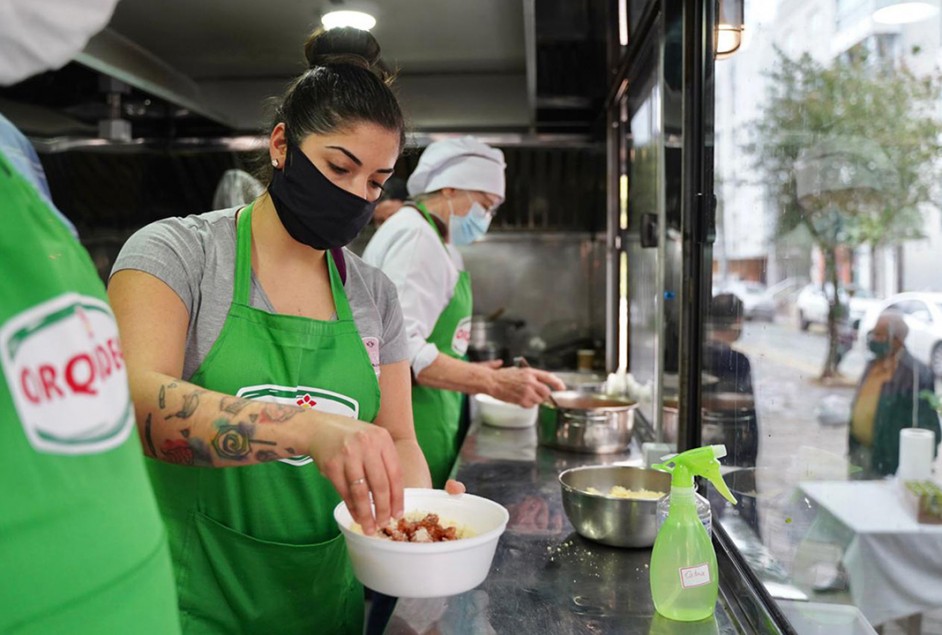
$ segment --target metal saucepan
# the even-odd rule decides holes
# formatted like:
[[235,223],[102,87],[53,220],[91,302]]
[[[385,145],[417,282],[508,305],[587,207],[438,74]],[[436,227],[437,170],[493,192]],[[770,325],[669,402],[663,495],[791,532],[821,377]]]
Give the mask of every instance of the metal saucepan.
[[596,454],[603,454],[625,451],[630,443],[634,425],[634,410],[638,404],[630,400],[611,398],[596,394],[573,391],[552,392],[556,405],[546,401],[539,406],[538,417],[538,440],[541,445],[569,451]]

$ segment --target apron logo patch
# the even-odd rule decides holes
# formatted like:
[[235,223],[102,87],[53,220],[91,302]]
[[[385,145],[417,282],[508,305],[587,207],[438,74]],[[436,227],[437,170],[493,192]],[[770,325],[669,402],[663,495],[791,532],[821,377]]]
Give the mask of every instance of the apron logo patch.
[[[313,387],[299,386],[294,387],[266,384],[244,387],[237,392],[237,397],[308,408],[322,412],[355,418],[359,416],[359,404],[357,400],[337,392]],[[298,456],[278,461],[294,466],[302,466],[313,463],[313,459],[309,456]]]
[[38,451],[59,454],[86,454],[104,452],[123,443],[133,427],[133,414],[123,356],[120,348],[116,323],[108,305],[99,299],[72,293],[67,293],[30,308],[10,318],[0,329],[0,360],[18,415],[30,444]]
[[310,394],[305,393],[303,397],[296,400],[296,404],[300,407],[305,408],[312,408],[317,405],[317,402],[311,398]]
[[453,350],[457,355],[462,356],[466,354],[470,341],[471,319],[469,316],[460,320],[456,328],[451,345]]

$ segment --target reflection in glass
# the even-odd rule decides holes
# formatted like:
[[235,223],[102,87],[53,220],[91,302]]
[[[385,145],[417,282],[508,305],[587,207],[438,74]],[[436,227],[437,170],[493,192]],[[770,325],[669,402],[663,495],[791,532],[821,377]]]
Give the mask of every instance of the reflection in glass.
[[[753,436],[737,437],[736,470],[726,476],[739,498],[750,501],[752,510],[723,508],[720,519],[759,577],[778,598],[792,594],[815,603],[855,605],[870,623],[896,633],[899,620],[921,621],[923,633],[942,633],[942,530],[918,522],[896,479],[902,454],[904,469],[914,460],[900,448],[900,431],[912,426],[933,430],[934,479],[942,478],[937,452],[942,368],[942,216],[939,193],[942,180],[942,78],[937,61],[942,58],[942,15],[937,11],[900,27],[877,24],[874,11],[902,3],[885,0],[747,0],[745,14],[749,48],[715,66],[715,154],[717,218],[712,305],[703,371],[719,380],[703,386],[703,440],[730,432],[709,413],[723,394],[750,395]],[[716,322],[713,309],[736,315],[742,306],[741,321]],[[891,553],[878,568],[868,567],[874,553]]]
[[[654,214],[663,219],[663,212],[660,208],[658,193],[661,186],[658,164],[662,159],[661,138],[657,115],[660,105],[656,86],[644,98],[633,113],[630,120],[630,171],[627,181],[627,204],[624,208],[623,220],[629,230],[629,240],[622,264],[625,288],[631,325],[628,352],[628,367],[639,383],[655,382],[659,367],[659,354],[662,338],[658,332],[659,320],[658,313],[662,304],[659,296],[662,285],[663,270],[658,266],[657,249],[640,245],[641,220],[642,214]],[[656,418],[649,402],[640,405],[644,418],[653,422]]]

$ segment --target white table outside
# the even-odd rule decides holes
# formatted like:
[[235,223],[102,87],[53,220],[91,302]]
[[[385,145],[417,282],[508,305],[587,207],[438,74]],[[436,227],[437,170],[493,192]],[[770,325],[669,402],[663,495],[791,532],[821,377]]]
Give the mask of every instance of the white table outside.
[[891,480],[879,481],[803,482],[800,487],[806,495],[844,525],[851,536],[843,555],[842,562],[850,581],[850,592],[855,604],[872,624],[876,625],[942,607],[942,525],[917,524],[913,511],[906,506],[900,485]]

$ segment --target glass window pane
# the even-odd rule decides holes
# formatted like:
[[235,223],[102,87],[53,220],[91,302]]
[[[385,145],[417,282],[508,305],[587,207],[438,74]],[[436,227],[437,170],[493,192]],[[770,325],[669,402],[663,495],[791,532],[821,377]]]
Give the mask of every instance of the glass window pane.
[[896,622],[921,613],[923,633],[942,633],[942,532],[907,497],[906,483],[942,476],[942,463],[937,457],[942,364],[942,215],[936,204],[942,173],[942,15],[938,10],[916,22],[888,25],[874,20],[875,0],[746,0],[744,40],[739,52],[715,65],[715,191],[717,198],[717,230],[713,253],[713,296],[706,310],[702,427],[704,443],[726,443],[727,481],[740,503],[733,507],[711,492],[710,501],[754,570],[776,597],[856,605],[872,624],[889,632],[907,632]]

